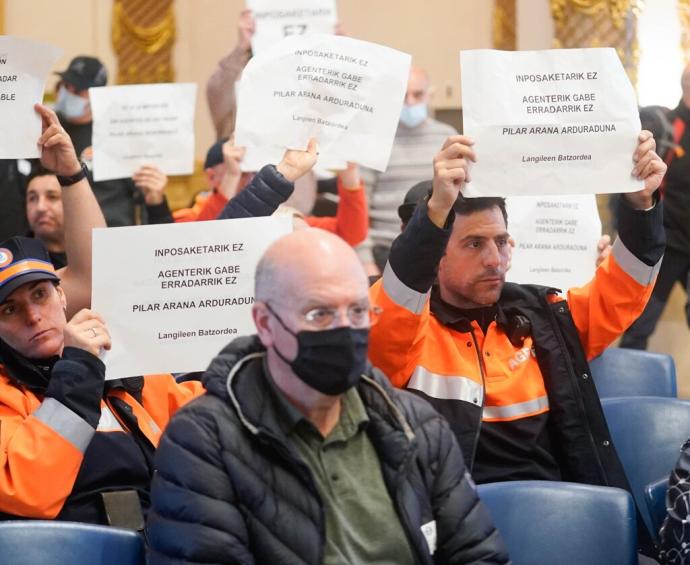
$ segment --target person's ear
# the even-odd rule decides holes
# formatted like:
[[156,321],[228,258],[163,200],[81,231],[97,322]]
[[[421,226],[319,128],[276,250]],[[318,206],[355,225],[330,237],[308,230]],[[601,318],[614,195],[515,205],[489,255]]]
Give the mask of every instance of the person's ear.
[[59,297],[63,310],[64,311],[66,312],[67,307],[66,296],[64,291],[61,286],[59,286],[59,285],[55,287]]
[[273,331],[271,323],[270,324],[271,316],[269,311],[264,302],[255,302],[252,308],[252,316],[257,332],[258,337],[264,346],[268,348],[273,345],[274,341]]

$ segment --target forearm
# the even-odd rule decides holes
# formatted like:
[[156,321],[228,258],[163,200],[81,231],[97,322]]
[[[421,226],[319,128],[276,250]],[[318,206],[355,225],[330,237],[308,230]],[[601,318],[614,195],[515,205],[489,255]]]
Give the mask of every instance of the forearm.
[[251,56],[251,52],[237,46],[232,52],[220,61],[216,69],[207,82],[206,91],[209,110],[219,139],[234,129],[236,107],[235,84]]
[[288,180],[271,165],[267,165],[261,169],[247,187],[230,200],[216,219],[228,219],[246,217],[255,217],[270,216],[279,206],[287,200],[294,190],[294,184]]
[[648,210],[634,209],[625,198],[619,199],[618,208],[618,224],[619,238],[628,250],[641,261],[650,266],[656,265],[662,258],[666,242],[666,236],[663,224],[663,205],[659,198],[659,193],[655,192],[653,200],[653,207]]
[[175,223],[165,195],[161,203],[155,204],[146,204],[147,215],[149,224],[160,224]]
[[429,291],[435,279],[439,263],[444,253],[451,231],[454,218],[453,212],[444,216],[445,222],[444,227],[440,228],[429,218],[427,204],[419,204],[406,228],[394,241],[392,245],[386,270],[392,269],[396,277],[407,287],[419,293],[425,293]]
[[336,233],[351,245],[356,246],[365,240],[368,232],[369,216],[366,195],[363,182],[359,182],[357,187],[345,187],[339,177],[338,180],[338,187],[339,201],[336,214],[335,229]]
[[610,254],[596,270],[594,279],[585,286],[568,290],[568,300],[570,310],[588,359],[595,357],[634,322],[643,311],[651,295],[661,263],[664,248],[665,232],[663,228],[661,202],[648,211],[635,210],[622,203],[619,211],[619,236],[614,243]]
[[62,192],[64,215],[64,226],[65,248],[68,265],[61,274],[64,289],[67,295],[68,318],[81,309],[90,305],[92,269],[92,229],[106,227],[104,216],[86,178],[70,186],[63,187]]

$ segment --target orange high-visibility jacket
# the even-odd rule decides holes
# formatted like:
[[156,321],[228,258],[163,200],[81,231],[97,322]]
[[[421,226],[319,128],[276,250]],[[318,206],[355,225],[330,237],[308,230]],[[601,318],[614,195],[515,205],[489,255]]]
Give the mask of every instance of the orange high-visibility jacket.
[[[6,367],[0,364],[0,512],[6,516],[48,519],[58,518],[94,522],[103,512],[98,492],[132,488],[146,494],[152,470],[143,457],[141,448],[132,441],[132,434],[136,432],[154,450],[173,412],[203,391],[200,382],[176,383],[171,375],[155,375],[144,377],[140,403],[122,387],[111,388],[101,402],[100,419],[96,429],[64,404],[54,398],[35,393],[9,377]],[[137,419],[137,429],[133,430],[121,416],[123,408]],[[69,507],[72,500],[76,502],[74,509]]]
[[[434,304],[431,289],[451,228],[439,229],[428,219],[425,205],[419,207],[403,234],[395,240],[383,277],[370,290],[372,303],[384,309],[380,321],[371,329],[369,354],[372,363],[383,371],[396,386],[409,389],[430,401],[449,421],[461,444],[469,470],[472,466],[482,422],[512,421],[551,411],[548,423],[556,428],[559,447],[568,454],[562,472],[565,480],[626,486],[624,474],[613,449],[587,363],[622,333],[643,310],[653,287],[663,251],[664,238],[660,203],[649,211],[621,210],[621,237],[615,241],[611,255],[602,263],[589,285],[568,291],[566,301],[556,290],[529,285],[506,284],[497,305],[505,320],[492,321],[485,336],[476,322],[452,319]],[[510,319],[519,314],[531,322],[531,332],[523,339],[510,341]]]

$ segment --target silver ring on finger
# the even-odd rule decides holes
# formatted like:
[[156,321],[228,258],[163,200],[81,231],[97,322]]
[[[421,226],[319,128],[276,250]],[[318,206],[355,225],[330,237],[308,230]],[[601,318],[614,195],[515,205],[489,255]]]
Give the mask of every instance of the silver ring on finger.
[[96,329],[92,327],[93,328],[89,328],[93,335],[93,338],[96,338],[98,334],[97,335]]

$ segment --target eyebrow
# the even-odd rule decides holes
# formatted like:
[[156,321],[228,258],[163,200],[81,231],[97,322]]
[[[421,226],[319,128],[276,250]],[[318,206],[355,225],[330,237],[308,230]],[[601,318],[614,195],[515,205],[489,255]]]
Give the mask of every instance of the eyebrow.
[[467,241],[465,240],[476,239],[483,240],[492,239],[509,238],[510,235],[507,231],[500,234],[490,237],[482,235],[474,234],[469,234],[463,237],[460,241]]

